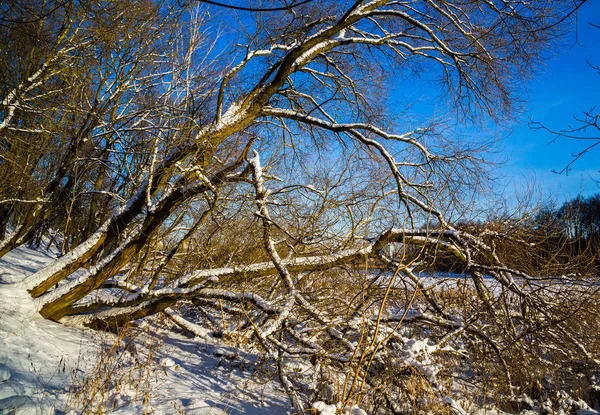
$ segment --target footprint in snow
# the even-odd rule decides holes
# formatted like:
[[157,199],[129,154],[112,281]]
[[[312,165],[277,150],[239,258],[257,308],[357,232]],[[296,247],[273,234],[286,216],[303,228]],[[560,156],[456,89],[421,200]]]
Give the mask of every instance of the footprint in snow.
[[0,364],[0,383],[2,383],[6,381],[11,378],[11,373],[9,369],[4,364]]
[[55,409],[52,405],[48,405],[38,399],[28,396],[12,396],[1,400],[0,401],[0,407],[2,410],[6,410],[10,413],[32,415],[52,415],[55,413]]

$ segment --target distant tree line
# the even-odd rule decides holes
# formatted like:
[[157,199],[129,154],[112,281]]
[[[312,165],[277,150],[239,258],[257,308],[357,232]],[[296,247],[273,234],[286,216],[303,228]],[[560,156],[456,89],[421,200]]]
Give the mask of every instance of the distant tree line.
[[[582,276],[597,275],[600,271],[600,193],[588,197],[578,196],[564,203],[558,207],[551,205],[544,206],[534,214],[528,214],[518,217],[492,217],[485,220],[463,220],[456,225],[457,229],[475,234],[494,245],[498,255],[516,268],[528,269],[529,274],[543,276],[555,276],[573,274]],[[464,273],[464,264],[445,252],[432,251],[428,253],[430,260],[430,271]],[[433,229],[437,226],[429,224],[429,229]]]
[[570,243],[575,254],[579,254],[587,250],[592,250],[597,251],[600,246],[600,193],[587,197],[578,196],[566,202],[558,209],[550,207],[543,210],[537,215],[536,220],[540,226],[551,225],[555,226],[554,230],[562,234]]

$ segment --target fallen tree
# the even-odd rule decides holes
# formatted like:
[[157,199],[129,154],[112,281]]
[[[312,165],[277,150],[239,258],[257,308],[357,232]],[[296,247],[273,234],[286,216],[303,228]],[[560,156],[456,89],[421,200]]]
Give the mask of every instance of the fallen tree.
[[[255,31],[241,47],[208,36],[213,27],[201,8],[156,2],[142,6],[98,1],[87,7],[72,1],[39,11],[38,25],[48,32],[48,42],[29,41],[30,61],[20,72],[1,62],[14,85],[2,90],[2,177],[10,177],[32,150],[18,143],[34,137],[46,142],[18,176],[18,186],[1,188],[0,225],[12,228],[0,243],[0,255],[51,230],[63,236],[63,255],[23,281],[44,317],[60,322],[113,331],[139,319],[163,312],[185,330],[200,333],[199,324],[213,325],[212,332],[252,342],[271,358],[296,411],[302,411],[311,396],[345,404],[360,403],[375,413],[458,408],[456,402],[446,400],[454,379],[466,388],[468,371],[512,404],[543,372],[583,362],[586,374],[598,366],[596,341],[586,336],[597,294],[584,265],[572,276],[567,262],[554,269],[563,274],[537,273],[544,267],[523,265],[508,245],[527,253],[539,240],[516,223],[470,231],[453,224],[469,207],[470,192],[484,173],[477,150],[443,136],[441,121],[416,126],[388,112],[382,95],[393,75],[424,66],[445,85],[455,107],[464,115],[509,116],[519,76],[534,65],[573,8],[551,2],[397,2],[380,0],[284,6],[279,19],[244,21]],[[446,286],[428,274],[449,255],[463,277]],[[312,381],[290,372],[285,364],[297,357],[311,364]],[[29,30],[31,24],[14,19],[3,31]],[[327,399],[318,383],[341,384]],[[121,39],[110,35],[115,31],[129,34]],[[393,375],[383,376],[385,367],[393,367]]]

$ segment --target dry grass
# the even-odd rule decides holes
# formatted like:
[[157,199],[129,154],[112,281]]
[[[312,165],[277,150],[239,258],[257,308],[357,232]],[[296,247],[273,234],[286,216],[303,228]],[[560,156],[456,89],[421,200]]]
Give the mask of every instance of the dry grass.
[[100,415],[112,413],[116,409],[124,405],[134,405],[143,413],[153,413],[150,403],[153,387],[163,372],[157,360],[157,353],[162,343],[160,339],[150,331],[150,325],[146,325],[146,329],[131,327],[125,327],[115,334],[97,333],[97,340],[101,344],[93,369],[80,376],[75,373],[67,406],[81,414]]

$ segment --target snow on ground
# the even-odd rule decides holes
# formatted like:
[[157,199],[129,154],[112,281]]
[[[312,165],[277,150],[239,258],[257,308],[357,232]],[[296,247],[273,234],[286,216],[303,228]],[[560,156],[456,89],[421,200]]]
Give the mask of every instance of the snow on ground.
[[18,286],[8,284],[18,281],[51,259],[51,253],[40,253],[25,249],[20,249],[5,256],[0,262],[0,369],[3,380],[0,384],[0,412],[15,408],[21,408],[15,413],[34,414],[53,413],[56,402],[61,400],[69,391],[71,377],[76,374],[79,366],[85,366],[89,350],[94,348],[83,330],[62,327],[57,324],[44,319],[37,314],[34,303],[26,291]]
[[[34,301],[18,282],[55,257],[55,253],[35,251],[23,246],[0,259],[0,414],[19,414],[23,415],[80,413],[87,404],[87,410],[97,403],[90,396],[107,401],[108,413],[123,414],[151,413],[160,414],[285,414],[289,407],[287,397],[277,383],[256,368],[260,366],[256,357],[222,345],[216,340],[190,338],[182,333],[174,332],[152,323],[143,323],[135,331],[142,333],[135,341],[135,347],[128,346],[126,337],[116,341],[114,336],[100,333],[91,330],[68,327],[44,319],[37,314]],[[103,351],[102,344],[119,346],[113,354]],[[153,332],[158,336],[147,336],[148,331]]]
[[[35,302],[19,282],[57,256],[55,252],[41,252],[22,247],[0,258],[0,415],[71,415],[79,413],[98,413],[94,409],[103,408],[103,412],[121,415],[146,413],[163,414],[219,415],[224,414],[283,414],[291,412],[287,396],[269,372],[271,365],[263,364],[258,356],[226,345],[210,336],[191,338],[178,329],[167,329],[167,324],[156,319],[145,321],[119,337],[90,330],[64,326],[42,318],[36,311]],[[322,415],[333,415],[336,411],[348,415],[366,415],[359,407],[340,408],[323,402],[314,402],[313,407]],[[600,414],[582,402],[575,402],[565,394],[565,406],[555,413],[566,414],[575,407],[577,415]],[[455,287],[460,279],[442,279],[423,276],[423,282],[428,285]],[[493,408],[474,407],[468,410],[468,414],[501,413]],[[407,342],[412,353],[427,348],[427,342]],[[544,413],[544,407],[531,405],[535,410],[522,412],[529,415]],[[454,414],[465,413],[452,399],[448,398]]]

